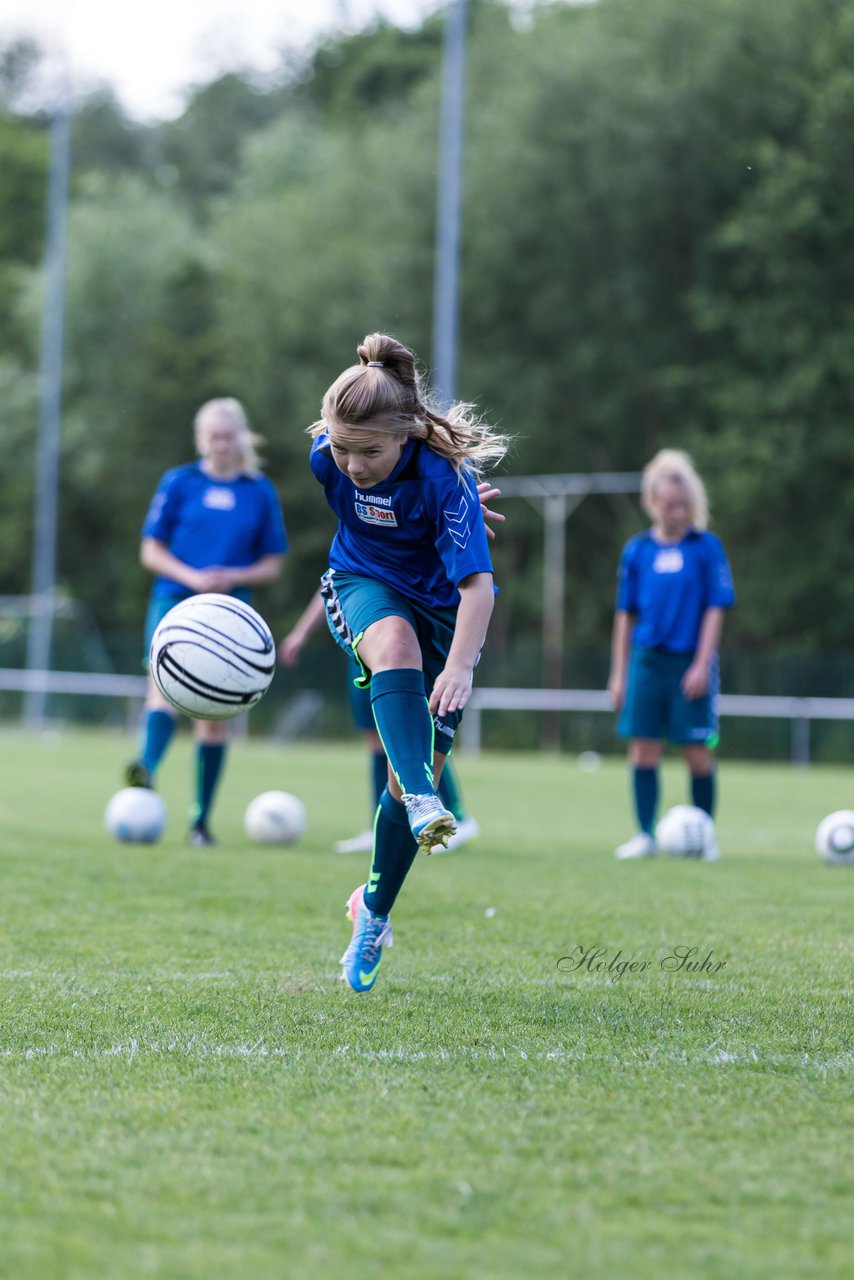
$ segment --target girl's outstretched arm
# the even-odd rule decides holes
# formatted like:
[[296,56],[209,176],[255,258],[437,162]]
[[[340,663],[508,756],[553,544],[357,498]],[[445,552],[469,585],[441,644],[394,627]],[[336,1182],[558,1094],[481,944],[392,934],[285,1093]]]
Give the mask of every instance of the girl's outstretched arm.
[[471,696],[472,674],[485,639],[494,604],[493,577],[491,573],[476,573],[470,575],[458,584],[461,598],[458,610],[454,636],[444,669],[437,678],[430,695],[429,706],[431,714],[439,715],[463,709]]

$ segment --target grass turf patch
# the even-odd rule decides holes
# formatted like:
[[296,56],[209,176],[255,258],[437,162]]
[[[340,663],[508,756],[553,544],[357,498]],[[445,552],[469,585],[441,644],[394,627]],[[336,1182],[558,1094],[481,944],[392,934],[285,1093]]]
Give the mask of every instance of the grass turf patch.
[[[334,855],[332,843],[366,825],[366,764],[358,747],[235,745],[214,816],[219,847],[192,850],[183,843],[191,773],[189,742],[182,734],[163,770],[162,787],[172,818],[164,841],[153,847],[115,845],[100,820],[133,744],[102,732],[39,739],[8,731],[1,737],[4,896],[0,915],[3,1103],[3,1268],[9,1276],[138,1277],[365,1275],[405,1277],[661,1274],[842,1277],[850,1259],[850,924],[854,869],[822,866],[810,845],[819,817],[847,802],[845,770],[724,765],[717,865],[667,859],[618,864],[612,849],[630,831],[625,766],[615,760],[588,774],[566,759],[495,754],[461,762],[462,783],[484,835],[459,853],[417,861],[394,912],[396,938],[372,993],[356,997],[337,982],[337,959],[348,940],[343,901],[368,870],[365,855]],[[255,794],[274,787],[297,793],[309,811],[306,838],[289,850],[252,846],[242,832],[242,809]],[[665,803],[684,800],[683,773],[667,766]]]

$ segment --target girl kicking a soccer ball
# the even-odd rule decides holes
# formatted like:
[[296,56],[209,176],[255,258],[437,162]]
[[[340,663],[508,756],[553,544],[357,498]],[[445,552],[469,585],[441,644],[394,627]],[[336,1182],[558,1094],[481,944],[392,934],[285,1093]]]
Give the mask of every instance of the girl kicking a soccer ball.
[[472,688],[472,674],[484,642],[493,607],[495,589],[483,515],[476,486],[479,468],[503,458],[508,440],[483,424],[468,405],[457,404],[444,415],[432,408],[417,374],[414,353],[390,336],[371,333],[358,348],[359,363],[345,370],[324,394],[321,420],[312,427],[311,467],[339,521],[322,587],[328,624],[338,644],[358,661],[362,686],[369,685],[373,717],[389,763],[388,782],[377,809],[370,876],[347,902],[354,933],[342,960],[343,976],[355,992],[369,991],[375,983],[384,945],[392,944],[390,912],[419,848],[427,853],[453,836],[456,820],[437,795],[436,786]]

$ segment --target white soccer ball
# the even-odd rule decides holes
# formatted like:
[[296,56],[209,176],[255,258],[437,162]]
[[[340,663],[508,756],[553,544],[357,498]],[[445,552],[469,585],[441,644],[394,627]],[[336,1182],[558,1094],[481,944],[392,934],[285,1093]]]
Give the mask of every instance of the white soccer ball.
[[845,865],[854,865],[854,811],[842,810],[833,812],[822,820],[817,829],[815,839],[816,850],[821,858],[830,863]]
[[118,791],[109,801],[104,812],[104,823],[107,829],[116,840],[126,843],[154,843],[161,837],[167,824],[168,814],[166,806],[160,795],[151,789],[140,787],[130,787]]
[[234,717],[256,704],[269,687],[275,668],[275,644],[267,623],[252,607],[233,597],[212,592],[189,597],[172,608],[161,621],[153,636],[149,652],[150,672],[160,692],[176,709],[195,719],[222,720]]
[[712,818],[702,809],[689,805],[677,805],[663,815],[656,828],[655,837],[658,848],[674,857],[697,858],[709,857],[716,848],[714,825]]
[[247,835],[256,843],[290,845],[301,837],[306,827],[306,812],[302,803],[292,794],[281,791],[267,791],[256,797],[247,807],[244,817],[244,825]]

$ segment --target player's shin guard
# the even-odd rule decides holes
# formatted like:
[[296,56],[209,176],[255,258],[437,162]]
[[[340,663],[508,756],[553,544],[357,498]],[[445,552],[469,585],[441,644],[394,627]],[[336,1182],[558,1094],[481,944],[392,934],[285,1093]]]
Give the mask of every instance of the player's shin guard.
[[150,774],[154,774],[168,749],[176,728],[177,718],[174,714],[158,709],[153,709],[146,712],[143,724],[140,760]]
[[375,824],[374,852],[370,875],[364,894],[364,901],[370,911],[382,915],[389,914],[418,851],[418,845],[411,832],[405,807],[385,789],[381,797]]
[[714,813],[716,794],[716,776],[714,771],[707,775],[696,776],[692,774],[691,781],[691,792],[693,804],[713,817]]
[[226,744],[199,743],[197,747],[196,801],[193,817],[194,825],[206,827],[209,815],[225,761]]
[[376,672],[371,678],[371,705],[376,725],[386,754],[403,793],[416,795],[433,792],[433,725],[425,692],[423,673],[419,669],[402,668]]
[[635,766],[632,771],[633,795],[639,830],[651,835],[654,831],[659,795],[659,777],[657,768],[650,768]]

